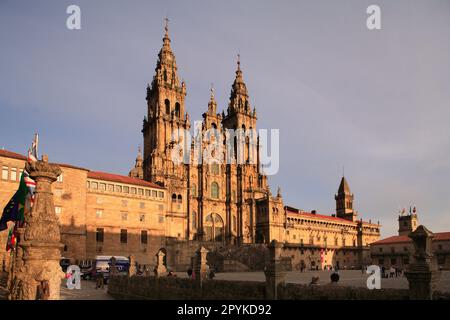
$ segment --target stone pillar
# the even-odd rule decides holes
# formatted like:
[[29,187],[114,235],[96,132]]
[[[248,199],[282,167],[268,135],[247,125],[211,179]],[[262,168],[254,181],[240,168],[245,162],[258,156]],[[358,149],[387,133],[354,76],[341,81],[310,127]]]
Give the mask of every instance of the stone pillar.
[[438,270],[436,262],[433,258],[432,249],[432,241],[434,234],[421,224],[417,229],[408,235],[413,241],[415,251],[414,256],[414,262],[410,264],[408,269],[405,273],[409,283],[409,294],[411,300],[431,300],[438,280],[440,276],[440,272]]
[[207,263],[207,256],[208,250],[202,246],[196,251],[196,255],[194,261],[194,266],[193,270],[195,274],[195,280],[200,283],[200,287],[202,285],[203,281],[204,281],[208,278],[209,268],[209,267]]
[[128,276],[131,276],[129,277],[136,275],[136,264],[135,259],[133,255],[130,255],[129,258],[129,263],[130,263],[128,271]]
[[60,167],[55,164],[48,163],[48,157],[44,155],[41,161],[27,163],[25,168],[31,178],[35,180],[36,184],[34,204],[29,215],[25,215],[25,230],[23,239],[20,239],[19,247],[23,250],[21,261],[17,261],[13,271],[14,277],[12,287],[10,291],[9,299],[14,300],[35,300],[37,297],[37,287],[44,288],[46,293],[44,298],[51,300],[58,300],[60,297],[60,290],[61,280],[64,276],[59,263],[61,258],[60,252],[63,246],[60,242],[60,232],[58,224],[58,218],[55,213],[51,185],[61,173]]
[[286,273],[281,262],[281,251],[283,247],[283,244],[275,240],[271,240],[273,241],[268,245],[269,251],[268,261],[266,261],[266,266],[264,271],[266,279],[266,298],[274,300],[278,298],[277,288],[280,283],[284,283],[285,279]]
[[165,255],[163,251],[161,250],[160,249],[156,255],[157,257],[157,263],[155,269],[155,276],[160,277],[165,275],[167,271],[167,269],[164,265],[164,257]]
[[116,264],[116,258],[113,256],[111,259],[109,271],[109,275],[111,276],[111,275],[113,276],[118,274],[118,270]]

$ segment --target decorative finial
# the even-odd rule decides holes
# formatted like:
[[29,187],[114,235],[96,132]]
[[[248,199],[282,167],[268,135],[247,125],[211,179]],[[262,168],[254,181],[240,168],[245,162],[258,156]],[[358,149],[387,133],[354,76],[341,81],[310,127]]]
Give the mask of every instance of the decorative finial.
[[138,145],[138,155],[141,155],[141,145]]
[[238,52],[237,57],[237,62],[238,70],[240,70],[240,55]]

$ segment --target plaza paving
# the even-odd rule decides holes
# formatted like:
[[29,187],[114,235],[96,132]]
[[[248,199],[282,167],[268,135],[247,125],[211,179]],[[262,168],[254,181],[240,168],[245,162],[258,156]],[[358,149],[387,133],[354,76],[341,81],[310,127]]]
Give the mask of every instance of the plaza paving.
[[113,300],[113,298],[107,294],[107,286],[104,286],[104,289],[95,289],[96,284],[95,281],[89,281],[81,280],[81,289],[75,289],[69,290],[66,286],[66,281],[64,280],[61,286],[61,300]]

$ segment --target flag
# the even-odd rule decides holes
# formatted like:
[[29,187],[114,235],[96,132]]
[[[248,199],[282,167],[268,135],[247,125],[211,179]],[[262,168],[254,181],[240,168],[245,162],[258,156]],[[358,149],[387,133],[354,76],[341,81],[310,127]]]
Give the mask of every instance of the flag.
[[26,198],[29,193],[29,190],[26,184],[25,180],[25,176],[26,175],[22,174],[18,189],[16,192],[7,204],[4,209],[0,221],[0,231],[7,230],[7,221],[17,221],[22,222],[24,219],[24,214],[26,202]]
[[[0,231],[7,230],[7,221],[14,221],[16,228],[23,226],[25,214],[29,212],[34,203],[34,192],[36,185],[35,181],[31,179],[27,171],[24,169],[20,178],[19,188],[4,208],[0,220]],[[27,162],[32,162],[37,161],[38,139],[38,134],[35,134],[31,149],[28,150]]]
[[6,251],[9,252],[10,250],[14,250],[17,242],[16,243],[16,239],[15,232],[14,231],[15,227],[11,227],[9,231],[8,238],[6,244]]
[[38,150],[39,138],[37,133],[36,132],[32,143],[31,151],[33,155],[35,158],[36,160],[38,157]]

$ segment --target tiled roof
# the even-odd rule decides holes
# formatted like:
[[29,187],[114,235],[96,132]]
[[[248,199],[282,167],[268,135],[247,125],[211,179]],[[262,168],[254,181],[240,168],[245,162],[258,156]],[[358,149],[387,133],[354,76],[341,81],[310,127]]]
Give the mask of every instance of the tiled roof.
[[[307,218],[312,218],[321,219],[338,222],[345,223],[356,223],[357,221],[353,222],[345,219],[329,215],[326,215],[309,212],[304,211],[300,210],[287,206],[286,209],[288,213],[299,215],[299,216]],[[377,224],[364,221],[363,222],[364,224],[368,224],[377,225]]]
[[149,182],[141,179],[133,178],[126,176],[108,173],[96,171],[91,171],[89,172],[88,173],[88,178],[116,182],[127,184],[132,184],[147,187],[155,188],[164,189],[164,188],[154,183]]
[[[26,161],[27,159],[28,158],[24,155],[10,151],[6,150],[0,150],[0,157],[4,157],[16,159]],[[58,165],[64,167],[89,171],[89,170],[84,168],[68,164],[59,163],[55,163]]]
[[302,217],[311,218],[322,219],[335,221],[348,223],[353,221],[351,221],[341,218],[330,216],[319,214],[316,213],[316,214],[310,212],[300,211],[293,211],[288,209],[288,213],[296,214]]
[[[84,170],[88,171],[88,177],[94,179],[104,180],[128,184],[132,184],[147,187],[162,189],[164,188],[156,184],[143,180],[120,175],[102,172],[94,171],[90,171],[86,169],[68,164],[64,164],[56,163],[60,166],[70,168]],[[27,157],[18,153],[13,152],[6,150],[0,150],[0,156],[5,157],[17,159],[26,161]]]
[[[408,243],[412,241],[408,236],[404,235],[402,236],[392,236],[372,243],[371,245],[387,244],[404,243]],[[450,240],[450,232],[441,232],[439,233],[434,233],[434,236],[433,241],[446,241]]]
[[27,158],[23,155],[13,152],[6,150],[0,150],[0,157],[5,157],[17,159],[22,160],[26,160]]

